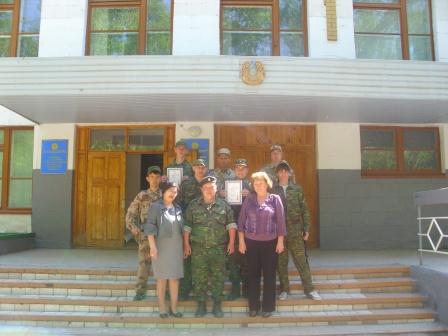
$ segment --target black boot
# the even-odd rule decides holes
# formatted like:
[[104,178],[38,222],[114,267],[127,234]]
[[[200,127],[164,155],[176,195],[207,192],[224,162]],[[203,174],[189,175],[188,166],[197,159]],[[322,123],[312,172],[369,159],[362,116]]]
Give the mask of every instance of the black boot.
[[206,309],[206,305],[205,301],[198,301],[198,304],[197,309],[195,315],[195,317],[201,317],[205,316],[207,312]]
[[241,289],[240,284],[239,282],[234,282],[233,284],[232,282],[232,287],[231,291],[227,297],[227,300],[233,301],[239,298],[240,296]]
[[224,315],[221,308],[221,300],[217,299],[214,299],[213,302],[213,309],[212,311],[214,316],[218,318],[222,318]]

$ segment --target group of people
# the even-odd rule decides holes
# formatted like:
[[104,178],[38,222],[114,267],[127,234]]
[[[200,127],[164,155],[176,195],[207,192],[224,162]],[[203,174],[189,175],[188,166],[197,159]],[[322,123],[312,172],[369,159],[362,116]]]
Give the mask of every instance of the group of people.
[[[222,303],[226,274],[233,285],[227,299],[234,300],[241,296],[248,297],[249,316],[271,317],[276,305],[276,273],[278,272],[280,285],[278,299],[285,300],[289,294],[288,261],[290,253],[300,275],[305,295],[312,300],[321,300],[320,296],[314,288],[307,257],[305,241],[309,239],[310,215],[301,186],[295,183],[294,173],[287,161],[282,160],[282,147],[278,145],[271,146],[271,163],[252,175],[250,181],[247,176],[249,169],[246,159],[237,159],[232,170],[230,149],[222,148],[217,151],[217,168],[209,171],[205,160],[197,159],[191,165],[186,159],[188,149],[185,142],[179,140],[175,145],[176,158],[166,168],[183,168],[183,180],[180,185],[169,181],[158,165],[149,167],[147,173],[148,189],[140,192],[131,204],[126,215],[126,226],[138,243],[139,265],[138,269],[135,300],[145,300],[151,264],[156,284],[160,318],[183,316],[177,309],[178,298],[186,301],[192,292],[197,302],[196,317],[203,317],[206,313],[207,291],[211,293],[213,304],[212,312],[215,317],[223,317]],[[226,181],[242,180],[242,204],[230,204],[226,202]],[[166,301],[167,283],[169,290],[170,305],[167,309]],[[261,278],[263,278],[263,289],[261,292]]]

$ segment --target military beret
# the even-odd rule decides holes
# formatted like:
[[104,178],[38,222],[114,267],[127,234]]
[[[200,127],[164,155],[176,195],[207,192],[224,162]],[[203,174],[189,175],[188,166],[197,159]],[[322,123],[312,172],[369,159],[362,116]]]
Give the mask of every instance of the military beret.
[[277,150],[281,152],[282,152],[282,147],[280,145],[275,144],[274,146],[273,144],[270,148],[270,150],[271,152]]
[[159,166],[150,166],[147,170],[147,175],[149,175],[151,173],[156,173],[161,174],[161,170]]
[[178,147],[183,146],[187,148],[187,145],[185,141],[184,140],[180,140],[175,143],[175,147]]
[[229,155],[230,157],[231,153],[230,150],[227,148],[222,148],[218,150],[217,153],[218,157],[220,155]]
[[192,166],[204,166],[206,167],[207,165],[204,159],[197,159],[193,161]]
[[211,176],[207,176],[203,178],[199,183],[199,184],[201,187],[206,184],[209,183],[216,183],[217,181],[217,179],[215,177]]
[[285,170],[289,172],[291,171],[291,168],[287,161],[283,160],[277,165],[276,170],[277,173],[280,170]]
[[248,166],[247,161],[246,159],[239,159],[235,160],[235,166],[243,166],[247,167]]

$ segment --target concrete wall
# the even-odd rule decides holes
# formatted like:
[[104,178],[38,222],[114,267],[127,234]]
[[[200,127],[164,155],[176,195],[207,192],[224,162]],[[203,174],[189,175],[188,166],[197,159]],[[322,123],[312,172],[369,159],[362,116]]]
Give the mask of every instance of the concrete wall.
[[[205,139],[209,139],[209,167],[210,169],[214,167],[214,123],[210,122],[182,122],[180,123],[176,123],[175,137],[177,141],[184,138],[192,138]],[[190,132],[191,127],[199,127],[201,131],[197,136],[192,136],[191,130]]]
[[0,215],[0,233],[32,233],[31,226],[31,215],[4,214]]
[[[37,247],[53,248],[69,248],[71,244],[72,207],[73,185],[73,172],[75,133],[75,124],[43,124],[35,127],[34,138],[33,173],[33,191],[32,202],[33,206],[32,217],[32,230],[36,235],[36,243]],[[46,139],[68,139],[69,143],[68,148],[68,168],[66,174],[60,174],[44,175],[40,173],[41,165],[41,160],[42,140]]]
[[33,122],[25,118],[6,108],[0,105],[0,126],[33,126],[34,124]]
[[85,41],[86,37],[88,0],[42,0],[41,15],[40,37],[39,42],[39,57],[54,57],[81,56],[85,56]]
[[435,48],[435,60],[443,62],[448,62],[448,1],[444,0],[433,0],[432,3],[433,25],[434,40]]

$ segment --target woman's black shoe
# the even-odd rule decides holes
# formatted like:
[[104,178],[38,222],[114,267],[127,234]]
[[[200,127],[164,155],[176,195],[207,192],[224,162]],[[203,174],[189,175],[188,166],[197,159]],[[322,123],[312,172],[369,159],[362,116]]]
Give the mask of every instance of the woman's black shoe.
[[168,313],[161,313],[160,312],[159,317],[163,319],[165,318],[168,318],[169,314],[168,316]]
[[258,312],[255,310],[251,310],[249,313],[249,317],[256,317]]
[[271,316],[273,314],[270,312],[262,312],[261,316],[264,318],[267,318]]
[[176,312],[174,313],[170,308],[169,314],[174,317],[177,318],[182,318],[183,316],[184,315],[180,312]]

